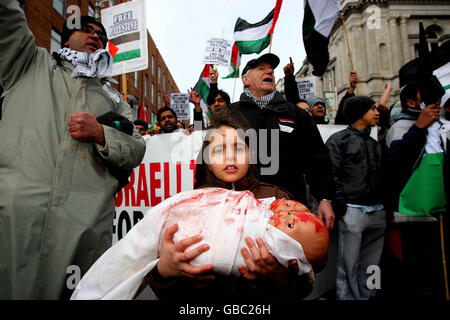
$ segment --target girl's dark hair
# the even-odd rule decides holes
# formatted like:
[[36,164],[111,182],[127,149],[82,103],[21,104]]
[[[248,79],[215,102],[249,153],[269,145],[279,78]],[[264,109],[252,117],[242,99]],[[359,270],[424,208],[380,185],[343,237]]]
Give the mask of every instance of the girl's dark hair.
[[[203,156],[205,150],[211,142],[211,136],[214,130],[208,130],[205,136],[201,151],[198,156],[197,163],[202,163],[197,166],[198,174],[196,174],[196,180],[195,188],[206,187],[219,187],[228,189],[232,189],[232,184],[218,179],[208,167],[208,155],[205,155],[206,159]],[[232,113],[226,109],[221,112],[212,118],[212,122],[208,129],[219,129],[220,127],[227,126],[236,129],[239,137],[244,140],[250,151],[250,160],[252,157],[252,152],[249,144],[249,140],[247,136],[243,134],[245,132],[250,128],[249,124],[243,115],[235,111]],[[247,190],[249,189],[258,182],[258,171],[256,165],[252,164],[249,164],[249,168],[245,177],[235,183],[235,190]]]

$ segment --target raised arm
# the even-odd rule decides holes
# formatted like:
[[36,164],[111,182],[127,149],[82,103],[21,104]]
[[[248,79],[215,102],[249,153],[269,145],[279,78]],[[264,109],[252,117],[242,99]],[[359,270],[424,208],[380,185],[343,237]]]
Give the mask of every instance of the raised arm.
[[298,103],[300,99],[297,85],[294,74],[294,65],[291,58],[290,59],[290,63],[285,66],[283,70],[285,75],[284,82],[285,90],[285,94],[286,100],[294,104]]
[[27,70],[34,60],[38,49],[35,43],[34,37],[27,25],[26,19],[23,10],[19,7],[19,3],[15,0],[0,0],[0,86],[7,90],[14,86],[14,85]]
[[343,107],[346,100],[351,97],[355,96],[355,90],[359,80],[358,76],[355,70],[350,71],[349,82],[349,87],[346,92],[344,96],[341,100],[338,107],[337,114],[336,112],[335,124],[348,124],[345,119],[344,115],[343,114]]

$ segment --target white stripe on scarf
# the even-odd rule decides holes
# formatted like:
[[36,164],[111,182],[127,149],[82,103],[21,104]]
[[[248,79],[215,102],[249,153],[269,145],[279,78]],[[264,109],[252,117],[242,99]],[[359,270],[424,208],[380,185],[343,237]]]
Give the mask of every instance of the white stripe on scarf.
[[104,78],[112,75],[112,57],[108,51],[104,49],[99,49],[92,54],[85,52],[81,52],[69,49],[70,48],[63,48],[58,51],[59,56],[69,62],[76,67],[71,76],[74,77],[79,77]]

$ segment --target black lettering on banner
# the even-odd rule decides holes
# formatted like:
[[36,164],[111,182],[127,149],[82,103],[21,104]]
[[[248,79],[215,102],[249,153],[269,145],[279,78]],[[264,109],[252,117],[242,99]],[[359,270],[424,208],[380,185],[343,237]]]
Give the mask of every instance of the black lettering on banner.
[[133,226],[137,224],[140,220],[144,218],[144,216],[142,212],[140,211],[133,211]]
[[[117,227],[118,240],[121,240],[126,233],[131,229],[131,222],[128,214],[126,210],[124,210],[120,213],[119,217]],[[124,221],[126,225],[126,231],[124,235],[123,233],[123,225]]]

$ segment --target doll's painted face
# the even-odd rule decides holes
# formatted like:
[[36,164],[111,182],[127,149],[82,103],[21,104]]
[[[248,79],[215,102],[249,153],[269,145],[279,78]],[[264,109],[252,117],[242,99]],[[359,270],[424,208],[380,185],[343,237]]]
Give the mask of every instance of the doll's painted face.
[[280,199],[278,199],[273,202],[272,203],[270,209],[272,212],[276,213],[280,211],[290,211],[295,210],[305,212],[310,212],[310,211],[306,206],[301,203],[294,200],[288,200],[284,198]]
[[319,217],[309,212],[293,210],[280,210],[270,218],[270,224],[291,237],[300,243],[308,260],[313,266],[323,264],[327,259],[327,255],[329,243],[329,235],[325,224]]

